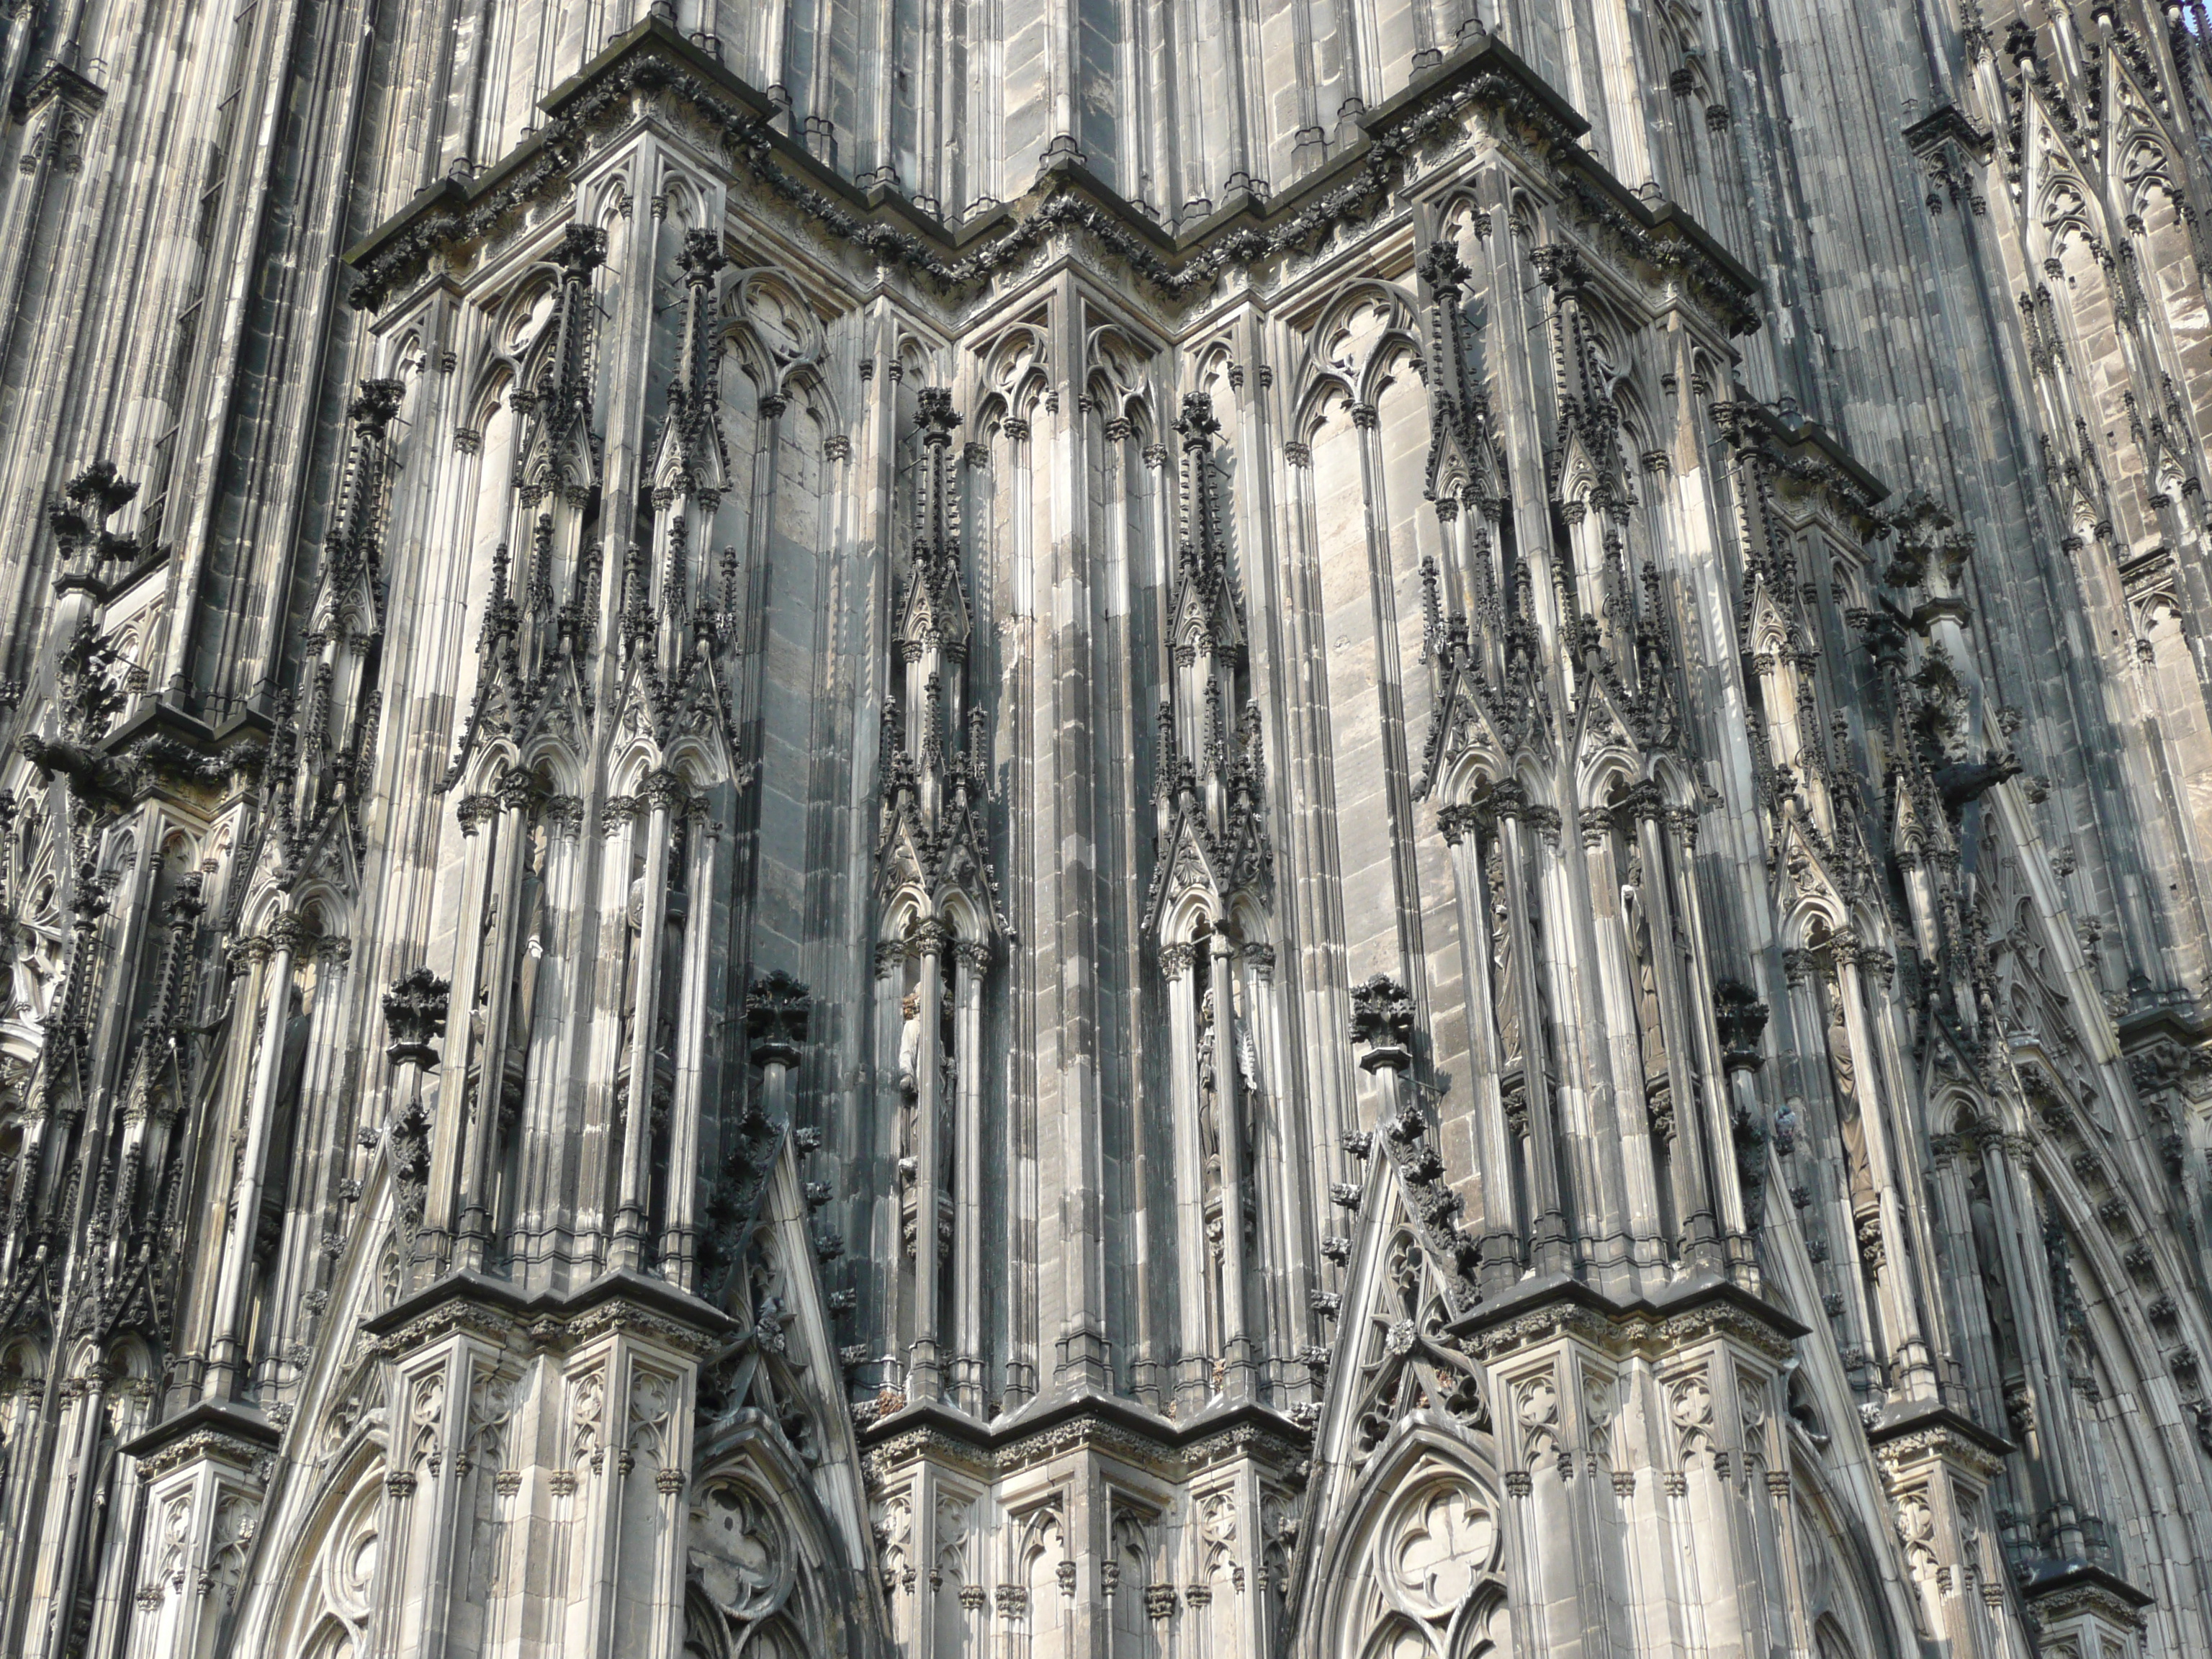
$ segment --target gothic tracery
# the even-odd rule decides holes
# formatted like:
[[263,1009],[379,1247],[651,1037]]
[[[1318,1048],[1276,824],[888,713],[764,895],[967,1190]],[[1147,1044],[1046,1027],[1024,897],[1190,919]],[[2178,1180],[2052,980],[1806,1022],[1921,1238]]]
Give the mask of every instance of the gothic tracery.
[[2212,18],[2203,0],[1944,9],[1490,0],[846,3],[176,5],[15,8],[0,30],[0,1650],[50,1659],[532,1654],[951,1659],[1498,1659],[1555,1650],[2158,1659],[2212,1648],[2212,706],[2203,692]]

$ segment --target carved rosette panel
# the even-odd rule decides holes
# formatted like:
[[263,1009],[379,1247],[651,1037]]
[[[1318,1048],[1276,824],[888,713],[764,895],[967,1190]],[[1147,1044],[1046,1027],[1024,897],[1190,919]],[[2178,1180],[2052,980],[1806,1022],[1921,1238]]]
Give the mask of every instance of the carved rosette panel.
[[1702,1370],[1672,1379],[1665,1385],[1668,1417],[1673,1437],[1676,1468],[1686,1473],[1710,1463],[1716,1455],[1714,1405],[1711,1389]]
[[872,1518],[872,1532],[878,1547],[879,1571],[886,1594],[911,1594],[918,1576],[913,1563],[913,1500],[909,1492],[902,1491],[884,1495],[877,1501]]
[[599,1474],[605,1468],[606,1431],[606,1382],[603,1370],[594,1369],[570,1379],[566,1435],[568,1443],[565,1473],[569,1488],[585,1474]]
[[640,1367],[632,1372],[628,1395],[628,1419],[623,1450],[623,1471],[649,1478],[676,1472],[677,1457],[672,1437],[676,1409],[681,1395],[680,1383],[667,1375]]
[[1519,1435],[1522,1467],[1533,1474],[1551,1469],[1558,1462],[1561,1426],[1559,1390],[1549,1372],[1522,1379],[1513,1386],[1514,1419]]
[[435,1477],[443,1467],[442,1438],[447,1382],[443,1370],[434,1370],[414,1377],[407,1386],[404,1468],[415,1478]]

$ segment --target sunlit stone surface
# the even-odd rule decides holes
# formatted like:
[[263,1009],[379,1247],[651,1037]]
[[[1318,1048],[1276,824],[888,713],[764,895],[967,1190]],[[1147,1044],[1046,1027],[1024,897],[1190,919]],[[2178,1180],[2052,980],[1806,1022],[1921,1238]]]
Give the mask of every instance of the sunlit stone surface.
[[43,1659],[2179,1659],[2210,1652],[2212,581],[2207,580],[2211,75],[2203,0],[659,0],[18,1],[0,29],[0,1653]]

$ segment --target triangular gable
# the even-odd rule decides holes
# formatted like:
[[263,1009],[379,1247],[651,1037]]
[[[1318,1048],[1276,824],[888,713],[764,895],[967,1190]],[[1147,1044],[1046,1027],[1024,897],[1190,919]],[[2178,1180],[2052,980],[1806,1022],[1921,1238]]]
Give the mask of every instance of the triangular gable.
[[1214,896],[1217,909],[1224,892],[1219,872],[1190,812],[1178,809],[1165,846],[1169,849],[1158,864],[1158,877],[1150,908],[1147,926],[1157,932],[1169,911],[1184,894],[1200,889]]
[[[1378,1147],[1363,1188],[1358,1229],[1338,1315],[1339,1331],[1328,1365],[1328,1387],[1316,1433],[1308,1496],[1291,1589],[1289,1628],[1308,1626],[1324,1588],[1319,1560],[1363,1504],[1371,1470],[1391,1460],[1390,1447],[1411,1431],[1460,1444],[1472,1466],[1495,1462],[1482,1365],[1460,1351],[1445,1329],[1468,1295],[1452,1263],[1441,1261],[1424,1238],[1437,1234],[1434,1194],[1443,1182],[1409,1183],[1406,1173],[1425,1150],[1385,1157]],[[1407,1136],[1398,1147],[1420,1146],[1420,1138]],[[1387,1124],[1376,1140],[1392,1133]]]

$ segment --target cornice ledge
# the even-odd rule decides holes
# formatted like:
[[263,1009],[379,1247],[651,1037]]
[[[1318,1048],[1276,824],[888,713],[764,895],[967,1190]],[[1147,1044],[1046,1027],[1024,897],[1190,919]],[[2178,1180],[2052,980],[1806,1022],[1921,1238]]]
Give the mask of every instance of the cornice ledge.
[[455,1273],[436,1280],[361,1323],[375,1358],[392,1359],[455,1332],[468,1332],[501,1344],[520,1335],[539,1346],[571,1345],[620,1328],[641,1331],[676,1346],[704,1352],[736,1323],[719,1309],[662,1280],[626,1271],[608,1272],[569,1294],[544,1291],[526,1296],[507,1282],[473,1272]]
[[102,738],[98,747],[102,753],[121,757],[129,755],[151,738],[178,744],[195,755],[211,760],[219,757],[234,765],[257,758],[240,750],[240,745],[261,744],[275,728],[264,710],[248,704],[216,726],[165,697],[150,697]]
[[2123,1053],[2130,1054],[2169,1041],[2191,1050],[2212,1044],[2212,1020],[2202,1003],[2184,990],[2147,993],[2136,1000],[2116,1024]]
[[775,109],[770,101],[656,15],[616,38],[582,70],[550,91],[538,105],[548,118],[537,131],[488,169],[471,178],[450,174],[428,186],[389,219],[340,256],[359,277],[349,301],[355,308],[374,311],[426,270],[437,251],[486,235],[505,215],[571,171],[582,155],[578,140],[589,122],[631,90],[670,91],[730,128],[763,126]]
[[1983,164],[1989,162],[1994,153],[1994,135],[1974,125],[1971,118],[1954,104],[1945,102],[1925,117],[1903,128],[1902,135],[1911,154],[1923,157],[1947,142],[1955,142]]
[[1646,205],[1605,172],[1578,143],[1589,125],[1567,101],[1494,36],[1475,40],[1358,118],[1362,137],[1328,164],[1266,202],[1242,191],[1203,222],[1174,234],[1104,184],[1075,156],[1054,156],[1023,198],[950,227],[884,186],[864,187],[834,173],[772,124],[774,104],[656,17],[622,35],[540,104],[549,118],[538,132],[481,176],[440,179],[343,255],[359,276],[350,302],[374,311],[429,274],[437,252],[488,234],[506,215],[566,177],[580,158],[582,131],[619,98],[635,89],[669,90],[720,125],[734,165],[831,234],[948,294],[978,287],[1055,230],[1084,230],[1142,279],[1171,297],[1207,292],[1224,271],[1316,245],[1341,224],[1364,222],[1386,206],[1410,150],[1471,103],[1504,109],[1577,177],[1585,205],[1644,257],[1680,268],[1709,290],[1738,332],[1757,327],[1756,279],[1674,204]]
[[1928,1456],[1947,1456],[1966,1462],[1982,1480],[1991,1477],[2014,1448],[2012,1442],[1988,1430],[1952,1407],[1931,1401],[1908,1401],[1887,1409],[1865,1426],[1867,1440],[1884,1466],[1893,1468]]
[[55,98],[63,98],[78,110],[89,114],[103,106],[107,94],[106,88],[70,66],[55,59],[49,62],[21,94],[20,101],[21,118],[25,119]]
[[1448,1328],[1468,1353],[1491,1360],[1540,1341],[1570,1334],[1608,1349],[1633,1349],[1661,1353],[1717,1334],[1741,1341],[1777,1360],[1786,1358],[1810,1328],[1776,1305],[1720,1276],[1708,1274],[1686,1279],[1654,1297],[1617,1301],[1580,1279],[1559,1274],[1526,1281],[1505,1295],[1486,1302]]
[[1754,303],[1761,288],[1758,279],[1679,204],[1668,200],[1651,205],[1634,195],[1578,143],[1556,147],[1553,160],[1573,174],[1578,204],[1595,221],[1614,235],[1633,257],[1682,272],[1724,319],[1731,336],[1755,333],[1764,324]]
[[1858,461],[1840,437],[1820,422],[1807,418],[1792,426],[1778,412],[1737,387],[1732,389],[1732,400],[1717,403],[1712,409],[1724,436],[1741,447],[1760,449],[1782,476],[1800,486],[1828,491],[1846,511],[1865,520],[1865,528],[1872,530],[1875,507],[1891,494],[1890,487]]
[[2079,1611],[2098,1612],[2124,1624],[2136,1623],[2157,1598],[2125,1578],[2087,1561],[2078,1559],[2031,1564],[2020,1591],[2039,1624],[2046,1625]]
[[1311,1436],[1285,1416],[1256,1401],[1228,1405],[1181,1424],[1119,1397],[1087,1393],[1046,1399],[1037,1407],[1002,1423],[981,1424],[937,1401],[915,1402],[869,1425],[860,1434],[863,1458],[873,1480],[913,1462],[929,1456],[960,1464],[981,1477],[1004,1474],[1081,1449],[1096,1449],[1175,1475],[1187,1474],[1237,1455],[1251,1455],[1285,1468],[1304,1457]]
[[140,1462],[140,1480],[150,1481],[189,1462],[204,1457],[231,1463],[243,1471],[251,1471],[276,1449],[282,1431],[257,1409],[240,1402],[201,1401],[175,1416],[155,1424],[118,1449]]

